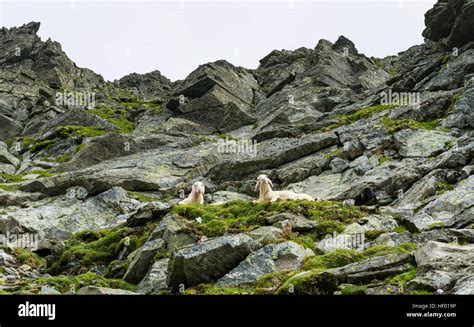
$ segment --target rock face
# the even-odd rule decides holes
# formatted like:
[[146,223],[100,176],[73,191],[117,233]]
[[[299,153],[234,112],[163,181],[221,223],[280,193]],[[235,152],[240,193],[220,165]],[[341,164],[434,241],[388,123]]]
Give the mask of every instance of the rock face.
[[260,276],[273,272],[290,271],[299,270],[304,259],[309,256],[314,255],[313,251],[306,249],[299,245],[293,242],[286,242],[277,244],[270,244],[251,254],[234,269],[217,281],[216,286],[218,287],[251,285],[255,283]]
[[[56,42],[38,37],[39,22],[32,22],[19,27],[0,29],[0,235],[6,246],[0,250],[0,291],[19,294],[68,292],[68,285],[57,286],[56,275],[65,274],[88,294],[104,294],[122,292],[94,287],[134,289],[140,294],[166,294],[289,293],[312,294],[407,294],[440,290],[454,294],[472,294],[472,245],[474,241],[474,77],[473,2],[466,0],[440,0],[425,16],[425,42],[386,58],[367,57],[346,37],[315,42],[315,47],[273,51],[260,60],[257,69],[239,68],[224,60],[203,64],[181,81],[171,81],[158,71],[142,74],[133,73],[111,83],[88,69],[77,67]],[[254,180],[263,173],[271,179],[273,190],[305,193],[319,200],[266,203],[250,203],[259,196]],[[179,205],[198,180],[205,185],[204,206]],[[23,265],[26,254],[13,248],[28,247],[33,258]],[[415,261],[410,253],[416,248]]]
[[188,287],[218,279],[237,266],[240,261],[244,260],[251,251],[255,245],[254,241],[248,235],[238,234],[237,235],[225,236],[209,240],[201,244],[195,245],[176,251],[170,259],[167,283],[170,287],[177,289],[181,284]]
[[409,283],[409,287],[416,289],[425,289],[436,290],[440,289],[446,291],[458,285],[454,292],[466,292],[469,288],[469,280],[465,279],[461,280],[461,278],[472,275],[473,271],[474,255],[474,247],[472,244],[464,246],[457,245],[453,245],[431,241],[419,249],[415,253],[415,258],[418,266],[417,277]]

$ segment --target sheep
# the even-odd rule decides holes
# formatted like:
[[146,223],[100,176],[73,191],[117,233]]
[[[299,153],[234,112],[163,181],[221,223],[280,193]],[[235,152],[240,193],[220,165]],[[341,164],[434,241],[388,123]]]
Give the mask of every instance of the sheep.
[[204,204],[204,200],[205,188],[204,184],[201,182],[195,182],[192,187],[191,193],[189,194],[187,198],[179,202],[179,204],[200,204],[200,205]]
[[261,202],[266,201],[273,202],[277,201],[296,200],[305,200],[314,201],[314,198],[306,194],[300,194],[290,191],[273,191],[272,189],[273,185],[270,179],[266,175],[262,174],[257,177],[257,181],[255,191],[259,188],[260,192],[258,200],[253,201],[253,203]]

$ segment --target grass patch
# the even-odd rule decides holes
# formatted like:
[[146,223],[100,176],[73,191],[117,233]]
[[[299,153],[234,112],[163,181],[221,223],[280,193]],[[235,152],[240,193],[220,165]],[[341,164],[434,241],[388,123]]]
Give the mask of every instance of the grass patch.
[[368,287],[365,285],[348,285],[341,289],[341,294],[344,295],[365,295],[367,291]]
[[19,263],[28,265],[33,268],[39,268],[45,265],[46,264],[46,260],[37,255],[37,254],[26,248],[12,248],[4,247],[4,251],[9,254],[13,256],[17,259]]
[[119,279],[109,279],[92,272],[88,272],[77,276],[64,276],[42,277],[38,278],[37,282],[44,285],[47,285],[56,289],[62,293],[72,291],[74,292],[79,289],[86,286],[92,286],[103,287],[133,291],[136,289],[136,286]]
[[377,113],[392,109],[396,107],[396,105],[374,105],[376,106],[372,106],[361,109],[351,114],[337,116],[337,118],[341,124],[348,125],[346,124],[351,124],[362,119],[365,119]]
[[98,265],[107,265],[116,259],[121,251],[127,246],[129,253],[143,245],[154,228],[154,224],[148,224],[150,225],[134,228],[125,227],[121,226],[97,231],[95,230],[86,230],[75,234],[65,242],[65,246],[63,250],[54,260],[49,263],[48,271],[52,274],[59,274],[66,268],[70,262],[74,262],[79,263],[78,267],[89,268]]
[[390,134],[392,134],[401,130],[408,129],[416,130],[417,129],[433,130],[448,131],[445,129],[438,129],[441,120],[437,119],[432,121],[425,122],[421,122],[409,119],[400,119],[402,120],[388,119],[388,118],[383,120],[381,124],[385,127]]
[[63,126],[56,130],[56,135],[59,137],[64,139],[72,137],[95,137],[103,135],[106,133],[105,128],[101,126],[86,126],[70,125],[66,125],[68,126]]
[[13,192],[17,191],[19,189],[20,185],[3,184],[0,184],[0,189],[5,190],[3,191]]
[[302,270],[313,270],[317,269],[322,270],[344,266],[365,259],[364,255],[359,252],[355,250],[349,249],[337,249],[323,255],[318,256],[310,257],[306,259],[302,266]]
[[[319,221],[334,220],[342,222],[351,222],[368,214],[360,207],[343,207],[341,202],[317,201],[293,201],[269,203],[269,202],[258,203],[254,205],[247,201],[233,201],[222,205],[177,205],[173,207],[172,212],[186,218],[189,226],[197,234],[209,236],[220,236],[228,232],[236,233],[241,232],[246,232],[263,225],[266,225],[266,217],[283,212],[287,212],[304,216],[312,220]],[[198,223],[194,220],[199,217],[202,219],[202,223]]]
[[436,195],[440,195],[450,191],[454,189],[454,186],[448,183],[443,182],[439,182],[437,183],[436,184]]
[[404,289],[407,283],[412,280],[416,277],[416,267],[412,265],[412,268],[408,271],[398,275],[386,279],[386,283],[389,284],[393,285],[397,285],[399,288]]
[[127,191],[129,197],[137,200],[141,202],[152,202],[159,201],[159,198],[157,197],[147,195],[140,192],[131,191]]
[[211,284],[202,284],[195,287],[185,290],[185,295],[194,295],[198,294],[203,295],[242,295],[249,294],[252,290],[248,288],[227,287],[223,288],[218,288]]
[[130,133],[134,131],[135,127],[135,123],[127,119],[127,109],[122,109],[107,107],[103,107],[89,110],[89,112],[102,118],[103,118],[117,127],[119,133]]
[[417,245],[414,243],[404,243],[396,246],[384,245],[374,245],[367,249],[362,253],[364,257],[368,258],[376,256],[379,256],[391,254],[395,254],[410,253],[417,249]]

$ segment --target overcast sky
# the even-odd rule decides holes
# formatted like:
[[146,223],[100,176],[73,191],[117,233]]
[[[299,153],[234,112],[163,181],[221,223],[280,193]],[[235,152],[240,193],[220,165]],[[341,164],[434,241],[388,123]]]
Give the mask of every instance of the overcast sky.
[[0,0],[0,26],[5,27],[18,26],[30,21],[41,21],[41,27],[38,33],[43,40],[50,38],[61,43],[64,51],[78,66],[90,68],[108,80],[114,80],[132,72],[145,73],[158,69],[171,80],[183,79],[200,64],[221,59],[225,59],[235,65],[256,69],[259,60],[274,49],[286,49],[291,50],[301,47],[314,48],[320,38],[334,42],[339,35],[344,35],[354,42],[359,51],[369,56],[382,57],[400,52],[423,41],[421,34],[424,28],[424,13],[433,6],[436,0],[320,1],[316,0],[244,1],[227,2],[186,0],[162,1],[105,1],[97,2],[81,0],[49,1]]

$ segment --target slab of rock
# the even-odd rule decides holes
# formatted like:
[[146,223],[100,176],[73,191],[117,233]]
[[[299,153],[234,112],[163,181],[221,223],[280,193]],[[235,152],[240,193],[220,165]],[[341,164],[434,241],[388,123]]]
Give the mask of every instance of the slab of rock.
[[157,294],[164,291],[168,289],[167,282],[167,275],[169,260],[168,258],[155,261],[146,275],[139,284],[137,290],[141,294]]
[[301,216],[292,214],[291,213],[283,212],[284,213],[279,213],[275,215],[270,216],[265,219],[268,224],[274,224],[276,227],[281,228],[286,225],[288,221],[291,225],[292,231],[299,232],[307,232],[313,230],[317,226],[317,222],[313,221]]
[[250,254],[256,245],[252,238],[247,235],[241,234],[235,234],[214,238],[200,244],[190,246],[179,250],[173,253],[170,260],[167,280],[167,284],[174,290],[178,289],[181,283],[186,287],[190,287],[199,284],[214,281],[220,278],[233,269]]
[[314,251],[307,249],[291,241],[277,244],[271,244],[264,247],[257,251],[252,253],[234,269],[218,280],[215,287],[240,286],[246,286],[251,285],[256,282],[259,277],[272,272],[289,271],[299,270],[305,258],[309,256],[314,256]]
[[161,239],[157,239],[148,241],[139,249],[130,263],[126,272],[124,276],[124,280],[130,283],[136,284],[140,282],[145,276],[153,263],[156,254],[161,250],[165,249],[165,242]]
[[395,141],[399,147],[399,154],[404,157],[431,157],[440,154],[446,150],[446,144],[453,142],[455,139],[446,133],[432,130],[427,130],[421,129],[413,131],[414,130],[406,129],[408,130],[403,130],[395,134]]
[[439,289],[446,291],[450,289],[455,285],[456,281],[465,276],[474,273],[474,245],[456,245],[430,241],[415,251],[415,257],[417,265],[417,277],[411,281],[407,285],[409,289],[426,289],[435,291]]
[[282,229],[272,226],[263,226],[258,228],[247,233],[248,237],[249,236],[257,242],[263,244],[270,243],[282,237]]
[[86,286],[78,290],[79,291],[75,294],[82,295],[137,295],[137,293],[130,291],[119,289],[115,289],[103,287],[90,286]]
[[198,238],[191,233],[189,231],[186,226],[182,220],[179,216],[174,214],[168,213],[161,221],[152,233],[149,240],[162,239],[164,242],[164,247],[169,251],[174,251],[180,248],[193,244],[197,242]]

